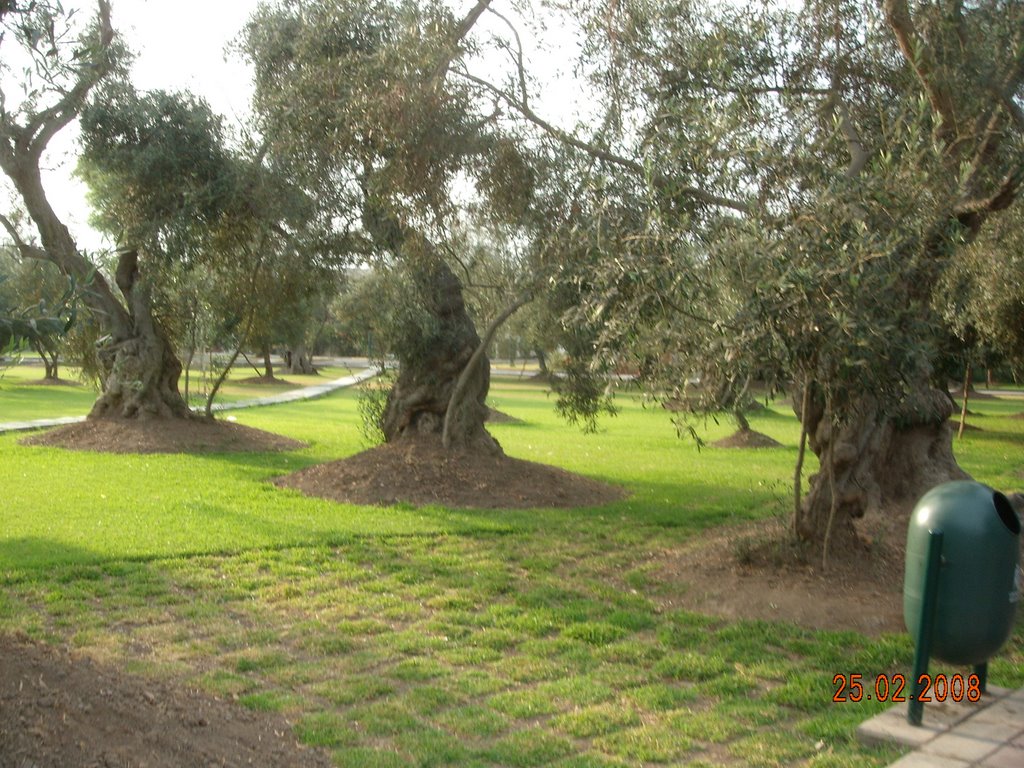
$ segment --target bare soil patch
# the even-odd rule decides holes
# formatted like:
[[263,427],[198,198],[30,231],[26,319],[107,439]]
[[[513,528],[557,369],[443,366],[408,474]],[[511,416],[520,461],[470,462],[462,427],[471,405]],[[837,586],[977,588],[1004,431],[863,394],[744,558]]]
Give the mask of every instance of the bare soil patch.
[[[673,548],[655,553],[654,562],[658,579],[672,586],[671,597],[661,600],[665,605],[730,619],[753,619],[788,622],[814,629],[856,631],[872,637],[885,632],[903,633],[903,587],[907,530],[912,508],[896,508],[871,512],[855,523],[856,536],[853,541],[834,543],[830,551],[828,572],[822,570],[822,549],[797,542],[780,517],[710,530]],[[1024,492],[1006,494],[1019,514],[1024,515]]]
[[781,443],[768,436],[753,430],[740,430],[732,435],[712,443],[712,446],[720,448],[768,448],[781,447]]
[[832,547],[827,574],[821,570],[821,550],[797,543],[779,520],[767,520],[734,527],[714,529],[671,550],[660,551],[655,559],[660,576],[678,585],[678,591],[663,602],[669,606],[731,619],[754,619],[791,622],[808,628],[828,630],[851,630],[874,636],[883,632],[905,632],[902,614],[902,595],[907,513],[873,514],[858,522],[858,540]]
[[256,713],[193,690],[155,680],[137,678],[70,653],[17,638],[0,636],[0,768],[121,768],[193,768],[259,766],[287,768],[327,768],[333,764],[326,754],[303,747],[296,742],[290,724],[280,716]]
[[304,447],[303,443],[282,436],[230,422],[197,418],[191,419],[116,420],[112,419],[89,420],[34,434],[20,441],[23,445],[58,447],[66,449],[112,453],[193,453],[287,451]]
[[378,446],[348,458],[308,468],[274,480],[276,485],[297,490],[308,495],[357,504],[384,506],[403,502],[417,506],[437,504],[449,507],[498,509],[587,507],[607,504],[624,498],[626,493],[623,489],[550,466],[480,451],[444,451],[438,439],[416,438]]

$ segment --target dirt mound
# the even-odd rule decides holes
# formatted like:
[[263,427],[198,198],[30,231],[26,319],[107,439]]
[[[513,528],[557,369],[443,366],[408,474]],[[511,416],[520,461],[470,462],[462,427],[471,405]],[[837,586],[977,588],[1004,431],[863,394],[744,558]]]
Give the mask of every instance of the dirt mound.
[[99,768],[103,766],[146,766],[150,768],[207,768],[211,765],[237,767],[258,765],[288,768],[327,768],[332,762],[325,754],[297,745],[288,722],[278,716],[252,712],[193,690],[180,688],[160,681],[138,679],[83,658],[18,639],[0,636],[0,768]]
[[84,385],[75,380],[62,378],[44,378],[34,380],[28,380],[20,383],[27,385],[34,386],[52,386],[75,387],[81,387]]
[[523,423],[520,420],[515,418],[494,408],[488,408],[486,418],[485,420],[490,423],[517,424]]
[[239,380],[235,383],[241,384],[264,385],[275,385],[295,387],[300,386],[289,381],[273,376],[257,376]]
[[35,434],[20,441],[23,445],[58,447],[67,449],[114,453],[198,453],[283,451],[301,449],[305,444],[285,437],[231,422],[194,419],[112,420],[88,420]]
[[781,447],[782,444],[766,435],[752,430],[740,430],[730,436],[711,443],[712,447],[725,448],[768,448]]
[[510,509],[555,507],[560,508],[599,506],[619,500],[627,495],[623,489],[577,475],[555,467],[479,451],[444,451],[437,439],[416,438],[379,446],[345,459],[308,468],[274,480],[275,484],[310,495],[350,503],[381,506],[404,502],[419,506],[433,504],[462,508]]

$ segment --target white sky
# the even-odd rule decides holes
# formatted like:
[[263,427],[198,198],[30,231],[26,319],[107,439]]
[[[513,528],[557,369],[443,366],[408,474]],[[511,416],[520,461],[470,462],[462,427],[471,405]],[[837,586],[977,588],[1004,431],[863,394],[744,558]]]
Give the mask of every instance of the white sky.
[[[251,93],[251,78],[247,66],[235,55],[226,53],[227,46],[236,39],[260,0],[112,0],[112,24],[137,56],[132,72],[134,85],[141,90],[190,91],[205,98],[229,125],[239,125],[243,120]],[[44,161],[44,182],[53,207],[63,217],[81,247],[89,250],[113,246],[89,227],[84,185],[72,176],[76,161],[75,128],[70,126],[51,142],[50,151]],[[572,83],[566,56],[576,50],[575,41],[567,41],[560,52],[563,63],[555,65],[552,53],[540,53],[545,75],[561,83],[532,95],[541,109],[547,107],[569,121],[585,109],[580,88]],[[482,19],[479,28],[505,35],[507,29],[492,15]],[[79,8],[82,14],[95,14],[95,1],[79,0],[64,6]],[[467,11],[474,0],[448,0],[457,14]],[[507,12],[511,3],[495,2],[495,8]],[[526,50],[527,59],[538,62],[537,51]],[[524,45],[532,46],[523,28]]]
[[139,56],[133,70],[133,82],[141,90],[188,90],[204,96],[214,109],[230,120],[246,111],[250,93],[248,68],[234,55],[225,60],[225,47],[238,36],[258,4],[258,0],[113,0],[113,25]]
[[[249,70],[237,56],[226,58],[225,47],[238,36],[259,0],[112,0],[112,22],[116,31],[138,55],[132,70],[135,86],[141,90],[190,91],[206,98],[216,112],[224,116],[229,123],[237,123],[245,113],[251,92]],[[82,248],[95,249],[112,245],[89,227],[84,185],[72,176],[76,161],[75,131],[70,125],[62,135],[55,138],[45,162],[44,183],[55,210],[63,217]],[[74,3],[84,12],[93,13],[94,3]]]

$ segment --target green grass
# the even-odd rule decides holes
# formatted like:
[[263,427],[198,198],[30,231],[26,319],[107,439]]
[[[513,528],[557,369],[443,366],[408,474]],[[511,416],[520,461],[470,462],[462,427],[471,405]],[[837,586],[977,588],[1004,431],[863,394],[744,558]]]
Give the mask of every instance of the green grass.
[[[859,673],[866,679],[909,668],[911,647],[908,636],[812,631],[781,622],[728,621],[672,608],[671,595],[680,588],[658,569],[658,554],[708,528],[783,514],[796,450],[797,424],[783,406],[757,413],[752,424],[784,444],[770,451],[701,450],[676,436],[664,412],[624,398],[620,414],[587,436],[558,422],[548,395],[530,384],[497,380],[491,404],[523,421],[491,428],[509,454],[561,466],[628,487],[630,498],[599,509],[499,511],[359,507],[309,499],[267,483],[274,476],[360,450],[354,391],[340,392],[319,400],[240,413],[239,421],[306,440],[308,447],[295,453],[205,456],[111,456],[18,446],[16,436],[0,437],[0,471],[5,495],[0,532],[0,630],[73,645],[139,673],[170,677],[257,710],[285,712],[302,741],[331,750],[338,766],[453,766],[812,765],[883,766],[899,755],[893,748],[865,748],[852,737],[857,723],[883,708],[878,702],[833,704],[833,675]],[[972,432],[955,447],[967,470],[999,488],[1018,487],[1024,422],[1010,418],[1024,403],[977,402],[985,432]],[[991,680],[999,685],[1024,685],[1024,627],[991,665]],[[731,425],[708,423],[708,440],[725,435]]]
[[80,384],[77,379],[78,373],[77,369],[61,367],[60,372],[61,379],[68,382],[67,386],[38,385],[45,372],[41,365],[16,365],[0,371],[0,422],[6,422],[77,416],[87,413],[98,394],[92,387]]
[[[973,399],[969,401],[969,408],[974,415],[968,415],[967,424],[978,427],[981,431],[966,431],[963,439],[954,441],[954,450],[961,465],[977,479],[999,489],[1010,491],[1019,490],[1024,480],[1021,463],[1021,441],[1024,436],[1024,423],[1021,419],[1012,417],[1024,412],[1024,398],[1017,389],[1017,396],[994,399]],[[953,418],[959,419],[959,412]]]
[[[351,374],[350,369],[327,366],[318,369],[319,375],[293,375],[280,370],[275,371],[275,377],[284,380],[284,384],[255,384],[247,381],[257,375],[255,370],[244,364],[240,366],[236,364],[219,390],[215,402],[228,403],[286,393],[298,388],[317,385]],[[190,401],[192,405],[204,406],[208,392],[213,383],[204,379],[200,372],[193,371],[190,386]],[[183,378],[180,386],[183,390]]]
[[[60,378],[68,383],[64,386],[42,386],[38,384],[44,373],[42,366],[23,364],[0,370],[0,422],[9,422],[85,415],[89,411],[98,394],[92,385],[79,383],[79,369],[72,367],[60,367]],[[255,376],[254,370],[247,366],[234,368],[219,391],[215,403],[231,403],[289,392],[297,388],[320,384],[350,374],[349,369],[334,367],[322,367],[320,374],[313,376],[278,374],[287,384],[248,384],[244,380]],[[190,401],[193,406],[204,406],[208,387],[202,377],[193,378]],[[183,392],[184,379],[179,384]]]

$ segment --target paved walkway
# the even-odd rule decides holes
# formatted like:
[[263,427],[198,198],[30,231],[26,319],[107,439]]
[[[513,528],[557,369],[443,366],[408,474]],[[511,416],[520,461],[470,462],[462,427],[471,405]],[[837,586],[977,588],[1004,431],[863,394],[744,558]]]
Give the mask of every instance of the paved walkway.
[[[378,374],[378,369],[371,367],[353,374],[319,384],[265,397],[235,402],[214,403],[212,410],[216,412],[237,410],[286,403],[317,398],[336,390],[357,384]],[[86,420],[86,415],[69,417],[0,423],[0,432],[21,431],[32,430],[80,422]],[[194,410],[201,411],[202,407],[194,407]]]
[[907,704],[896,705],[862,724],[858,729],[858,736],[867,743],[895,742],[915,749],[892,764],[889,768],[1024,768],[1024,688],[1014,691],[989,685],[987,692],[978,703],[954,703],[950,701],[925,705],[922,726],[911,726],[907,721]]

